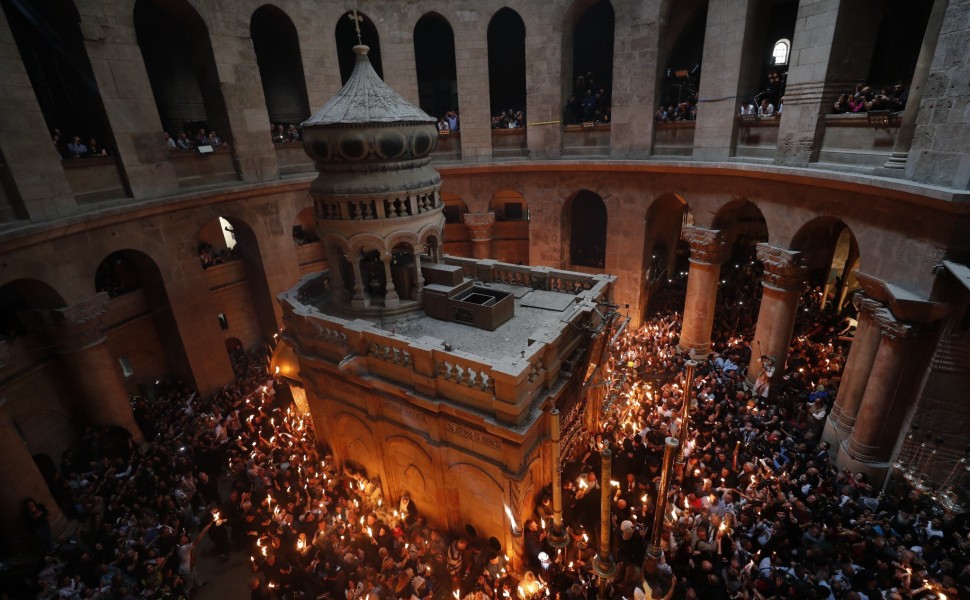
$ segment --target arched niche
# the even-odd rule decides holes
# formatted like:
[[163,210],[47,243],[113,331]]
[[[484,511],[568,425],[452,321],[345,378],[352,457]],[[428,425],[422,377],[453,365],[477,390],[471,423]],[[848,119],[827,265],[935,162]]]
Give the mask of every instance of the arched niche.
[[523,20],[515,10],[504,6],[492,16],[487,29],[489,86],[491,115],[495,116],[504,111],[525,111],[527,102],[526,81],[526,58],[525,53],[526,29]]
[[580,190],[564,206],[565,231],[568,235],[569,253],[569,265],[601,269],[605,268],[607,233],[607,208],[602,198],[594,192],[587,190]]
[[791,241],[791,249],[802,252],[802,259],[808,271],[808,283],[820,291],[818,308],[822,309],[831,304],[840,312],[850,293],[860,287],[853,272],[858,266],[861,253],[855,236],[850,227],[835,217],[824,216],[814,218],[800,227]]
[[134,22],[136,34],[163,129],[175,140],[183,131],[191,138],[199,135],[200,130],[215,131],[224,140],[231,140],[229,121],[207,26],[200,15],[187,0],[137,0],[134,7]]
[[458,111],[459,105],[454,35],[451,25],[444,17],[436,13],[427,13],[419,19],[415,26],[413,36],[418,88],[420,107],[428,114],[439,118],[451,111]]
[[292,20],[280,9],[272,5],[263,5],[253,13],[250,24],[250,32],[258,66],[269,118],[274,127],[282,125],[286,128],[291,125],[297,125],[310,116],[310,111],[298,34]]
[[563,75],[569,79],[564,80],[565,110],[564,125],[591,121],[608,122],[611,107],[615,18],[613,6],[609,0],[576,0],[566,14],[565,30],[568,36],[563,48],[564,56]]

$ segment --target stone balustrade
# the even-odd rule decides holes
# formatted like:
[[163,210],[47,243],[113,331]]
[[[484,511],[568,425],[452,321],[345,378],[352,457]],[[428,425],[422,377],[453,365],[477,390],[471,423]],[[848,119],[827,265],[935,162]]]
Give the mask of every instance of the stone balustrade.
[[[442,399],[457,406],[486,413],[507,424],[520,424],[527,417],[531,404],[543,392],[561,384],[559,373],[566,359],[584,339],[583,324],[589,321],[592,310],[590,303],[580,304],[566,316],[578,326],[551,331],[540,328],[530,336],[528,347],[519,355],[487,359],[471,352],[449,348],[444,341],[432,337],[410,338],[363,319],[350,320],[321,312],[317,307],[326,302],[328,271],[304,277],[298,286],[280,296],[286,329],[284,336],[295,348],[298,354],[310,361],[324,361],[343,369],[402,385],[426,397]],[[602,276],[588,276],[588,282],[575,284],[593,299],[608,293],[612,279]],[[486,261],[480,262],[500,266],[500,273],[527,275],[535,269]],[[461,259],[462,267],[474,272],[476,266]],[[574,281],[556,271],[553,280]],[[550,278],[544,277],[539,280],[547,284]]]
[[316,214],[319,219],[332,221],[352,221],[382,219],[390,219],[414,216],[429,213],[443,206],[439,193],[430,189],[426,193],[390,198],[347,198],[343,199],[330,197],[316,201]]

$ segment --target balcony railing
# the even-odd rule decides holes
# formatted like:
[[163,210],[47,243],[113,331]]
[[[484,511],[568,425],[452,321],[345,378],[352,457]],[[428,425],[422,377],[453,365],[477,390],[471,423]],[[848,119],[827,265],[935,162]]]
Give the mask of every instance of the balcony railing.
[[65,174],[75,198],[78,204],[90,204],[114,199],[125,198],[127,194],[117,158],[113,156],[98,156],[69,159],[62,160]]

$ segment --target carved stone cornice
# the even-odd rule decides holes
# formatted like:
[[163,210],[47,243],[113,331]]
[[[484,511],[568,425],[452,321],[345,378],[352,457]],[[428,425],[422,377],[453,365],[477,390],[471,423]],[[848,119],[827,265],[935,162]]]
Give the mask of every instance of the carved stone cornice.
[[799,291],[805,286],[806,272],[801,252],[781,248],[764,243],[757,243],[757,257],[762,263],[764,268],[763,279],[763,284],[777,289],[788,291]]
[[106,336],[103,327],[103,316],[107,312],[109,297],[107,293],[102,292],[71,306],[58,309],[24,311],[24,317],[30,328],[49,338],[58,354],[69,354],[79,352],[103,342]]
[[463,216],[464,223],[470,234],[470,238],[472,242],[478,242],[491,240],[495,221],[495,212],[487,212],[485,213],[465,213]]
[[857,311],[860,320],[864,318],[872,322],[876,322],[876,312],[883,310],[888,310],[885,304],[869,297],[861,291],[853,295],[852,302]]
[[690,248],[690,261],[712,264],[720,264],[728,257],[729,249],[727,236],[720,230],[707,229],[694,226],[683,226],[682,237],[688,244]]

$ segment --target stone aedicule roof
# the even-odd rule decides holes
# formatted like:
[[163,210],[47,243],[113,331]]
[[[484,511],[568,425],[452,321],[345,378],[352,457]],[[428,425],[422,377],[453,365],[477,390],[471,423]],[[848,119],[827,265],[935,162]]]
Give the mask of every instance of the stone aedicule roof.
[[354,51],[357,55],[357,63],[351,77],[339,93],[310,118],[302,123],[302,127],[374,123],[436,123],[435,119],[403,98],[383,82],[372,67],[367,56],[369,48],[363,45],[354,46]]

